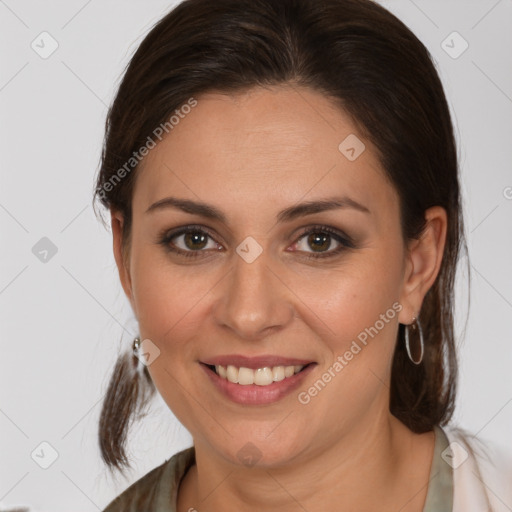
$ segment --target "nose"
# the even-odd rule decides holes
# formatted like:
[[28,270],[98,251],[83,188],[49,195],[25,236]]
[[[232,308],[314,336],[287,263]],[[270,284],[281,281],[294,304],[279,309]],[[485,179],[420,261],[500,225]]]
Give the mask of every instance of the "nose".
[[249,262],[237,255],[234,258],[232,269],[223,281],[224,285],[220,291],[219,299],[214,309],[215,321],[223,327],[231,330],[233,335],[238,338],[253,341],[261,339],[270,333],[284,328],[291,322],[294,315],[293,292],[288,288],[278,270],[271,268],[269,260],[264,252],[253,261]]

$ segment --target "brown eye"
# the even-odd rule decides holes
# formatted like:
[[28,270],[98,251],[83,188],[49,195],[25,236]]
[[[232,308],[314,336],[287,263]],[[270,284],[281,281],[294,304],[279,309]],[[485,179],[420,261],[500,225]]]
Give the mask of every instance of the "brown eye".
[[200,256],[202,253],[207,252],[206,249],[219,249],[220,245],[216,243],[208,232],[203,229],[196,227],[190,226],[183,229],[166,234],[161,238],[160,243],[163,245],[170,251],[186,257],[193,257]]
[[319,258],[324,257],[328,257],[336,255],[348,248],[354,248],[355,246],[351,239],[326,226],[316,226],[302,234],[293,246],[301,252],[309,253],[307,257]]
[[308,252],[307,249],[312,249],[312,252],[326,252],[330,249],[332,249],[333,243],[337,243],[336,242],[331,234],[323,232],[310,232],[300,238],[296,245],[299,250]]
[[203,249],[206,245],[208,235],[198,231],[194,231],[192,232],[188,232],[179,236],[183,236],[183,243],[188,249],[195,250]]
[[313,233],[308,236],[307,241],[310,247],[317,249],[322,252],[329,249],[330,245],[331,245],[332,239],[331,235],[327,234],[317,233]]

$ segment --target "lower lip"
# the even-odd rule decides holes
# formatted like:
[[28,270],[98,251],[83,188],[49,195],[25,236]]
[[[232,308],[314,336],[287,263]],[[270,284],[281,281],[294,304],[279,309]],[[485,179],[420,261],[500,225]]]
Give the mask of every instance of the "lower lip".
[[282,380],[265,386],[260,386],[255,384],[249,385],[242,385],[230,382],[226,379],[222,378],[214,371],[204,364],[199,363],[218,390],[225,396],[235,403],[247,405],[257,405],[268,404],[276,402],[284,397],[300,386],[300,385],[306,377],[313,369],[316,364],[312,363],[300,372]]

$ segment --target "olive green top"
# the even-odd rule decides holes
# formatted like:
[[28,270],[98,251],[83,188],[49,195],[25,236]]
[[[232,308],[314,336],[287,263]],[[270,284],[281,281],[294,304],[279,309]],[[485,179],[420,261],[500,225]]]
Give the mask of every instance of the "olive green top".
[[[195,462],[195,452],[193,446],[177,453],[162,464],[149,472],[134,483],[108,505],[103,512],[176,512],[177,494],[180,482],[187,471]],[[431,467],[427,497],[423,512],[452,512],[453,494],[453,478],[451,466],[443,460],[442,453],[449,446],[448,438],[441,427],[434,427],[435,437],[435,443],[433,459]]]

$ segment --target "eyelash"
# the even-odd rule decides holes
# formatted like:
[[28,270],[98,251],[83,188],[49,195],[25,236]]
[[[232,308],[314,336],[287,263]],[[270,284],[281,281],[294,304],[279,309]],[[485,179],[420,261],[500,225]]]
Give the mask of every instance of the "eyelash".
[[[315,225],[309,227],[300,234],[294,243],[301,239],[306,235],[314,233],[327,233],[338,242],[341,244],[338,248],[324,253],[307,253],[306,259],[317,259],[334,257],[347,249],[355,248],[355,244],[351,238],[327,226],[321,225]],[[175,248],[170,245],[172,239],[185,234],[194,233],[201,233],[213,238],[209,231],[200,226],[190,225],[172,232],[163,231],[158,240],[158,243],[164,246],[169,251],[182,256],[195,258],[200,257],[200,253],[205,250],[189,251],[185,251]]]

